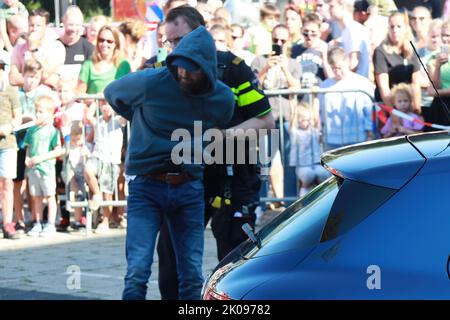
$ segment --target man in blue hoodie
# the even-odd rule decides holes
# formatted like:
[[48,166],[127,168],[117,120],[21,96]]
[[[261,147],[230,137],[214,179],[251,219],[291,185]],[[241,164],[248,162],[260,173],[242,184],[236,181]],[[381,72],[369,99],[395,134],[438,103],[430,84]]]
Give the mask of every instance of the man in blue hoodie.
[[199,299],[203,280],[202,273],[202,263],[204,239],[204,193],[202,181],[203,167],[191,158],[191,162],[175,165],[171,158],[172,149],[180,142],[171,140],[172,133],[178,129],[185,129],[194,137],[194,121],[201,121],[203,130],[214,128],[225,128],[233,113],[234,97],[232,91],[217,79],[216,71],[217,61],[214,42],[208,31],[203,27],[199,27],[180,39],[177,47],[166,59],[167,67],[138,71],[113,82],[104,91],[105,98],[116,112],[131,122],[131,132],[126,159],[126,173],[129,178],[128,219],[126,246],[126,256],[128,264],[123,299],[145,299],[148,279],[150,278],[156,239],[162,218],[166,219],[176,255],[179,284],[179,298],[185,300]]
[[[248,238],[240,227],[247,222],[254,227],[255,217],[254,211],[259,201],[260,180],[258,176],[258,167],[247,163],[230,166],[222,164],[214,164],[206,166],[204,174],[205,198],[205,224],[214,216],[220,218],[211,223],[213,233],[216,238],[218,258],[221,259],[236,246]],[[235,95],[235,102],[233,118],[227,126],[227,136],[238,138],[240,128],[244,137],[244,130],[272,129],[275,127],[268,99],[260,89],[254,74],[244,61],[228,51],[217,51],[217,72],[219,79],[231,88]],[[163,222],[157,244],[159,275],[158,280],[162,300],[175,300],[179,298],[176,261],[167,225]],[[203,17],[195,8],[188,6],[180,6],[169,11],[165,19],[167,43],[174,49],[183,37],[199,26],[205,24]],[[229,198],[229,205],[225,205],[218,209],[212,205],[220,197],[224,202],[226,194]],[[234,218],[235,211],[243,213],[246,209],[247,214]],[[248,148],[245,152],[245,157],[250,156]],[[155,65],[146,65],[150,67],[162,67]],[[213,38],[218,35],[212,32]],[[233,154],[239,154],[236,149]],[[226,149],[223,155],[227,155]]]

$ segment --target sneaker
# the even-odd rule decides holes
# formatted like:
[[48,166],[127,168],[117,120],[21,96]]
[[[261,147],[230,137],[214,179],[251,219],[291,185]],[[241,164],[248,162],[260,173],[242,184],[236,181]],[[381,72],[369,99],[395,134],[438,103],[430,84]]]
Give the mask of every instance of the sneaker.
[[65,232],[69,231],[68,229],[70,225],[70,219],[68,218],[62,218],[60,221],[59,225],[57,227],[57,231],[60,232]]
[[124,217],[122,217],[119,223],[119,228],[122,229],[127,229],[127,219]]
[[3,236],[6,240],[7,239],[15,240],[19,238],[19,234],[17,233],[15,228],[14,223],[9,223],[5,225],[4,224],[2,228],[3,232]]
[[71,228],[76,231],[87,228],[86,227],[86,218],[84,217],[82,217],[80,221],[75,221],[72,223],[71,224]]
[[24,222],[22,221],[18,221],[17,223],[16,221],[15,228],[16,232],[20,234],[25,234],[26,227]]
[[93,195],[92,199],[88,201],[88,205],[90,210],[95,211],[99,209],[101,201],[102,201],[102,197],[99,195]]
[[106,234],[110,233],[110,229],[109,226],[103,223],[100,223],[95,230],[95,233],[100,234]]
[[42,227],[41,223],[37,222],[33,225],[33,226],[31,230],[29,230],[27,234],[32,237],[38,237],[42,231]]
[[43,228],[41,233],[40,234],[41,237],[47,237],[52,236],[56,233],[56,229],[54,225],[55,224],[46,223]]

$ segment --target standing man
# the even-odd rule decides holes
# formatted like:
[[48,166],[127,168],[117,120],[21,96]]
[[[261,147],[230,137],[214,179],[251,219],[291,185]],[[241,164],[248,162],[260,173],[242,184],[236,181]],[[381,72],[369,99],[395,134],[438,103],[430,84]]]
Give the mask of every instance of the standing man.
[[324,151],[330,150],[345,146],[370,140],[373,138],[372,129],[372,101],[367,95],[361,92],[346,92],[340,93],[337,91],[353,90],[367,92],[372,92],[373,86],[368,79],[352,71],[350,67],[350,60],[344,49],[339,47],[334,47],[328,53],[328,60],[335,76],[324,81],[320,87],[335,92],[319,94],[320,108],[322,123],[322,137],[324,145]]
[[332,20],[336,21],[342,29],[341,38],[336,41],[345,51],[348,56],[351,70],[369,79],[370,53],[370,41],[367,29],[362,25],[354,20],[353,15],[353,4],[345,0],[331,0],[329,3]]
[[[210,219],[214,210],[226,208],[214,208],[213,204],[216,197],[224,198],[226,185],[230,192],[230,204],[228,209],[221,212],[228,211],[229,216],[225,217],[229,226],[214,224],[213,228],[218,248],[218,254],[219,260],[246,238],[240,227],[247,221],[254,226],[255,218],[254,211],[259,201],[260,182],[256,166],[248,164],[248,157],[245,164],[231,166],[233,175],[229,177],[226,165],[211,165],[206,167],[204,180],[205,192],[205,217],[206,222]],[[244,61],[228,51],[217,51],[217,70],[219,79],[231,88],[235,94],[235,104],[233,118],[227,125],[229,139],[237,134],[236,129],[274,129],[274,122],[268,100],[260,89],[257,81],[251,69],[246,65]],[[162,299],[174,300],[179,298],[177,275],[175,256],[167,226],[163,222],[158,243],[159,267],[159,286]],[[180,39],[197,27],[205,24],[203,17],[196,9],[188,6],[182,6],[170,10],[166,18],[166,33],[167,43],[175,47]],[[246,215],[234,218],[234,213],[246,211]],[[231,219],[234,219],[233,228],[231,228]]]
[[26,43],[16,45],[12,51],[11,62],[11,67],[9,75],[10,85],[22,87],[24,83],[23,73],[24,69],[25,61],[32,58],[38,61],[42,64],[44,72],[42,78],[42,83],[56,89],[59,80],[58,71],[60,66],[63,65],[65,58],[65,49],[61,42],[53,39],[46,35],[48,28],[50,14],[45,10],[40,8],[31,11],[28,19],[29,27],[29,31]]
[[[83,31],[83,25],[84,19],[83,14],[79,7],[75,5],[71,5],[67,9],[62,19],[64,27],[64,33],[59,40],[64,45],[66,54],[64,64],[59,71],[61,78],[76,82],[78,78],[83,62],[91,58],[94,48],[93,46],[86,38],[82,37]],[[60,200],[61,218],[58,228],[59,231],[67,231],[70,225],[70,213],[66,208],[65,200]],[[57,175],[58,187],[65,188],[61,177],[62,161],[57,160]]]
[[[91,58],[94,48],[93,46],[86,38],[82,37],[83,31],[83,25],[84,19],[83,14],[79,7],[75,5],[71,5],[67,9],[62,19],[64,27],[64,33],[59,40],[61,41],[65,48],[66,52],[64,64],[65,70],[70,72],[70,77],[77,79],[83,62]],[[67,77],[66,71],[64,74]]]
[[129,177],[128,218],[126,245],[126,256],[128,264],[123,299],[145,299],[148,280],[150,276],[156,239],[163,217],[167,222],[170,237],[174,245],[179,283],[179,299],[199,299],[203,281],[202,268],[204,237],[204,210],[203,167],[193,162],[193,156],[183,154],[183,160],[187,157],[193,164],[184,162],[180,165],[174,164],[171,154],[178,141],[172,141],[172,133],[178,129],[187,130],[192,137],[194,130],[194,121],[202,121],[203,130],[216,127],[224,128],[232,117],[234,98],[232,91],[217,79],[216,69],[217,61],[213,39],[204,27],[199,27],[183,37],[173,38],[179,45],[166,59],[167,67],[138,71],[113,82],[104,91],[106,99],[117,113],[131,121],[132,127],[126,160],[126,173]]

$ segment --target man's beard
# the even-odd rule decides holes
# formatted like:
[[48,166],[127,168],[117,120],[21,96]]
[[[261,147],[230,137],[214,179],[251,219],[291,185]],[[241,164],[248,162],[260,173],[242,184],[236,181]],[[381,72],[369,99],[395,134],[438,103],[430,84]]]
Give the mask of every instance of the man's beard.
[[209,82],[206,77],[202,77],[201,79],[195,80],[190,79],[182,78],[178,81],[181,88],[183,90],[191,94],[200,94],[205,92],[209,89],[210,85]]

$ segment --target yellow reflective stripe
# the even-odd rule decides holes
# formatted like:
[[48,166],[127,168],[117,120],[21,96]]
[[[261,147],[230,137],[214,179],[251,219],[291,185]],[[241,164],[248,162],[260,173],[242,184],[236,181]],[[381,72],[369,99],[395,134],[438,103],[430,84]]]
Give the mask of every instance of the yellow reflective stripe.
[[264,98],[264,95],[255,90],[252,90],[248,92],[241,95],[239,95],[238,105],[239,107],[243,107],[250,104],[254,103]]
[[271,111],[273,109],[271,108],[267,109],[266,111],[262,112],[259,114],[254,117],[260,117],[265,115]]
[[251,84],[248,80],[247,82],[245,82],[239,86],[238,85],[237,91],[239,92],[251,86]]
[[233,59],[232,63],[236,65],[238,65],[244,60],[239,57],[237,57]]

